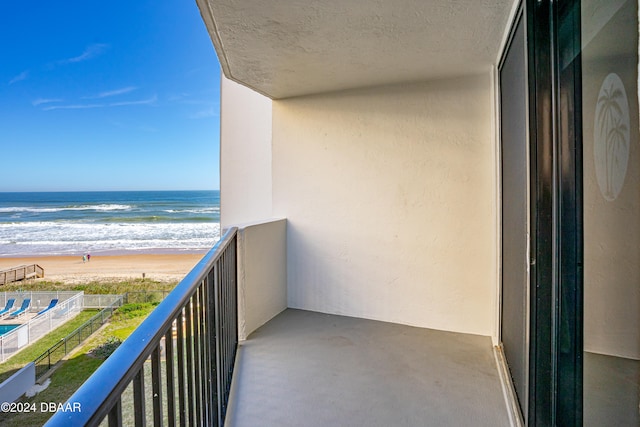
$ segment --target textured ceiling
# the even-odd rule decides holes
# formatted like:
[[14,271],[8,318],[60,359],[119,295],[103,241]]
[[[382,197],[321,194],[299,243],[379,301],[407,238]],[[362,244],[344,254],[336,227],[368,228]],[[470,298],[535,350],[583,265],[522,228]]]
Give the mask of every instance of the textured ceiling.
[[206,0],[197,0],[226,76],[273,98],[280,98],[353,88],[441,78],[447,76],[468,74],[486,71],[496,62],[514,0]]

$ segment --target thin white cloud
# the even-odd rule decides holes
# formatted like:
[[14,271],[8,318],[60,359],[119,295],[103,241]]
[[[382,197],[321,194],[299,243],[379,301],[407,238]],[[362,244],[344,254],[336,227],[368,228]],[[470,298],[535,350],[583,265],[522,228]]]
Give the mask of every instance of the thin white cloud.
[[187,93],[181,93],[179,94],[175,94],[168,97],[166,101],[187,105],[211,105],[211,99],[197,98],[193,98],[191,94]]
[[108,106],[114,107],[117,106],[141,105],[147,105],[155,103],[157,100],[157,96],[155,95],[152,97],[147,99],[134,101],[129,101],[117,102],[108,104]]
[[28,78],[29,72],[30,71],[26,70],[24,71],[13,78],[9,81],[10,86],[11,85],[20,81],[22,81]]
[[63,102],[63,99],[51,99],[43,98],[39,98],[35,100],[32,103],[33,106],[37,106],[43,104],[52,103]]
[[63,109],[89,109],[94,108],[117,107],[121,106],[142,105],[149,105],[154,104],[157,100],[157,96],[154,95],[153,97],[147,99],[131,101],[127,101],[110,103],[106,104],[102,103],[84,104],[59,105],[53,106],[48,106],[42,109],[43,111],[47,111]]
[[137,89],[137,87],[133,86],[129,86],[127,87],[126,87],[109,91],[102,92],[96,95],[92,96],[85,97],[82,99],[96,99],[110,97],[125,94],[133,91]]
[[65,64],[81,62],[91,59],[98,56],[104,52],[110,45],[104,44],[92,44],[85,49],[82,54],[75,57],[64,59],[57,62],[60,64]]
[[83,109],[100,108],[106,106],[103,104],[74,104],[70,105],[49,106],[42,109],[44,111],[48,111],[62,109]]

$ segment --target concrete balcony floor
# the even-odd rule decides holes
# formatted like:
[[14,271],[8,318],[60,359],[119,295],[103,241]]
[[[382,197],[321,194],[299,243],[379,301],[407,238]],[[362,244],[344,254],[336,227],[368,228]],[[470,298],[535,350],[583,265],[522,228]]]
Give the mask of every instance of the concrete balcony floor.
[[226,422],[229,426],[508,426],[509,419],[490,338],[413,327],[389,323],[291,309],[287,309],[255,332],[240,345]]

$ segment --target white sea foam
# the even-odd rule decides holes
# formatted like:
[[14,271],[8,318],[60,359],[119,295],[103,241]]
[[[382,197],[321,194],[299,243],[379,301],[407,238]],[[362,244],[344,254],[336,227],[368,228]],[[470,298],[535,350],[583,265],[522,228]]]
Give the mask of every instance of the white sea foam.
[[51,208],[29,207],[10,207],[0,208],[0,213],[28,212],[39,213],[48,213],[68,211],[86,211],[90,210],[101,211],[119,211],[132,209],[133,207],[129,205],[115,204],[100,204],[96,205],[90,205],[70,206]]
[[220,214],[219,195],[214,192],[75,192],[67,193],[0,194],[0,256],[76,254],[90,251],[97,254],[103,251],[162,251],[208,250],[220,236],[220,228],[217,222]]
[[193,209],[170,209],[164,210],[164,212],[171,213],[187,213],[202,214],[219,213],[221,208],[217,207],[211,207],[213,208]]
[[130,251],[143,251],[153,249],[192,250],[205,250],[213,246],[220,236],[219,223],[113,223],[103,224],[60,222],[26,222],[22,223],[8,223],[0,224],[0,256],[8,256],[39,254],[44,255],[75,254],[79,253],[123,250]]

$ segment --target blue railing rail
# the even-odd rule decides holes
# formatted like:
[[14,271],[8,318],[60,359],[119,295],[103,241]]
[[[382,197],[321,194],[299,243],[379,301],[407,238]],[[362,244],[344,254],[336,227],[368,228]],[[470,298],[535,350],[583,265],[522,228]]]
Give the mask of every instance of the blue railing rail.
[[[190,425],[223,426],[238,342],[237,309],[237,228],[226,230],[222,238],[145,320],[68,400],[66,407],[79,409],[55,413],[44,426],[97,426],[108,416],[108,426],[123,426],[123,413],[133,415],[136,426]],[[122,396],[132,382],[133,393]]]

